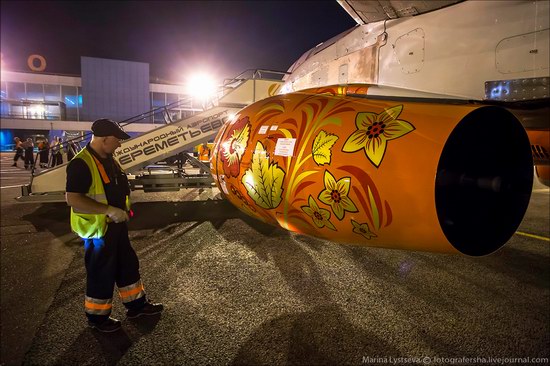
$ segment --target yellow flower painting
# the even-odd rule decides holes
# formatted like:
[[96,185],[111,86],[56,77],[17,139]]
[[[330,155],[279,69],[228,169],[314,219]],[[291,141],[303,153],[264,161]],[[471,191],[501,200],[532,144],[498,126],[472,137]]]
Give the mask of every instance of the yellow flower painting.
[[351,177],[343,177],[337,181],[331,173],[326,169],[324,176],[324,184],[325,188],[319,195],[318,199],[331,207],[336,217],[340,220],[344,217],[345,211],[352,212],[358,212],[356,206],[348,196],[350,189],[351,181]]
[[382,113],[378,114],[370,112],[361,112],[357,114],[355,123],[357,130],[353,132],[346,141],[342,151],[349,153],[364,149],[369,160],[377,167],[379,167],[384,157],[387,147],[388,141],[396,139],[407,134],[415,129],[413,125],[406,121],[397,119],[403,110],[402,104],[394,107],[385,109]]
[[353,226],[353,232],[358,234],[361,235],[367,239],[375,238],[378,236],[371,232],[369,227],[367,223],[364,223],[360,224],[357,222],[353,220],[351,220],[351,222]]
[[333,224],[329,220],[331,215],[329,211],[325,209],[319,208],[313,197],[310,194],[308,201],[308,206],[302,206],[301,209],[309,216],[313,219],[313,221],[318,228],[327,227],[332,230],[336,230]]

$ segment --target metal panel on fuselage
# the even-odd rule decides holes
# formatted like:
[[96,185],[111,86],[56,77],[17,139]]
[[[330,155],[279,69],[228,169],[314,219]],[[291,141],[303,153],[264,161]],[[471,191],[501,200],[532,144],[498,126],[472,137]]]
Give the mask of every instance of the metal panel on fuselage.
[[[358,26],[332,44],[328,41],[307,52],[308,58],[292,72],[282,90],[286,92],[322,86],[339,84],[341,67],[348,64],[347,83],[374,84],[461,98],[481,100],[485,98],[485,82],[494,80],[548,77],[550,72],[548,54],[547,31],[549,27],[550,1],[468,1],[420,15]],[[498,49],[498,45],[515,37],[529,41],[530,46],[515,40],[516,50],[511,52],[523,63],[534,64],[535,68],[514,68],[504,74],[496,65],[496,60],[503,51]],[[322,69],[323,78],[313,76]]]
[[[498,69],[496,63],[496,52],[498,44],[505,39],[537,31],[542,31],[549,28],[549,1],[528,2],[522,1],[468,1],[427,14],[388,22],[388,44],[380,49],[379,84],[480,100],[485,99],[485,82],[490,80],[517,79],[549,76],[549,61],[547,55],[548,44],[544,37],[533,38],[528,50],[522,50],[527,46],[521,45],[513,54],[525,63],[546,65],[535,70],[524,70],[517,68],[505,74]],[[395,56],[394,47],[401,37],[418,28],[422,29],[425,36],[424,60],[421,70],[415,73],[403,72],[403,67]],[[538,49],[537,53],[528,53],[532,49]]]

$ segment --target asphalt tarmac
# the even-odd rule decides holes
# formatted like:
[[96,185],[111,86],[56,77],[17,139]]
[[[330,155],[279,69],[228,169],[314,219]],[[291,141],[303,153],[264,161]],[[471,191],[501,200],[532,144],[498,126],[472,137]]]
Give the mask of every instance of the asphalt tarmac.
[[30,172],[9,166],[12,153],[1,155],[1,365],[58,365],[227,365],[462,364],[547,364],[550,357],[550,295],[549,189],[540,185],[535,185],[528,211],[518,231],[502,249],[488,256],[477,258],[462,256],[347,246],[287,232],[248,218],[224,201],[214,200],[216,189],[190,189],[172,193],[134,195],[136,216],[130,223],[130,237],[140,259],[141,273],[148,297],[165,305],[165,311],[159,316],[127,320],[121,303],[115,295],[113,316],[123,320],[123,329],[117,333],[101,334],[86,327],[83,305],[85,282],[82,245],[70,231],[68,206],[62,204],[15,203],[19,188],[10,186],[28,182]]

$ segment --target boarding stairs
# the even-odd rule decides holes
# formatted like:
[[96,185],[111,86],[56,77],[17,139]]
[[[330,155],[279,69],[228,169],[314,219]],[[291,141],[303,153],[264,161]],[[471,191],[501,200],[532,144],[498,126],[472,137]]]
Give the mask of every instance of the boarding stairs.
[[[189,100],[179,101],[150,111],[120,122],[121,126],[149,120],[161,112],[167,123],[128,140],[123,141],[120,148],[115,151],[114,156],[126,173],[130,174],[132,188],[153,191],[175,190],[197,184],[213,182],[208,173],[200,177],[181,174],[181,168],[161,177],[157,174],[153,175],[151,165],[176,154],[185,154],[184,158],[203,171],[209,172],[209,167],[199,161],[187,152],[202,143],[213,139],[224,124],[239,110],[255,102],[276,94],[282,85],[284,72],[265,70],[247,70],[236,77],[225,81],[216,97],[203,104],[201,112],[174,121],[184,104],[189,105]],[[64,201],[66,178],[66,163],[33,175],[29,185],[22,186],[22,196],[16,199],[22,202],[55,202]],[[88,140],[92,136],[90,132],[78,138],[79,142]],[[159,183],[159,179],[164,179],[165,184]],[[144,167],[148,174],[143,173]]]

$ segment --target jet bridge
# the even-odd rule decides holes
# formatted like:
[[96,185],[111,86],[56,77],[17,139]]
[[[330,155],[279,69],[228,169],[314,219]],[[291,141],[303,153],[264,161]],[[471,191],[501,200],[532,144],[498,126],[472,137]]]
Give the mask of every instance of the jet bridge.
[[[114,156],[126,173],[134,173],[147,166],[171,156],[191,150],[198,144],[213,139],[226,121],[235,113],[246,106],[260,100],[276,94],[284,82],[280,80],[263,78],[262,75],[277,75],[281,77],[284,73],[264,70],[248,70],[237,77],[225,82],[219,98],[210,102],[209,106],[199,113],[177,121],[170,121],[171,111],[174,106],[168,105],[165,111],[168,123],[141,135],[122,142],[120,148],[115,151]],[[65,201],[64,195],[66,180],[66,163],[47,170],[32,177],[30,184],[22,187],[22,196],[17,199],[20,201],[53,202]],[[173,173],[165,177],[167,182],[171,182],[169,190],[174,190],[191,185],[184,182],[189,176],[177,176]],[[141,187],[145,190],[154,191],[162,190],[162,185],[157,182],[148,184],[132,182],[132,188]],[[140,121],[159,111],[155,110],[129,119],[127,123],[121,122],[122,126]],[[206,172],[210,169],[189,154],[187,158]],[[212,178],[208,175],[204,175],[195,182],[210,182]],[[137,176],[145,182],[151,181],[150,177]],[[252,77],[248,78],[243,76],[252,71]]]

